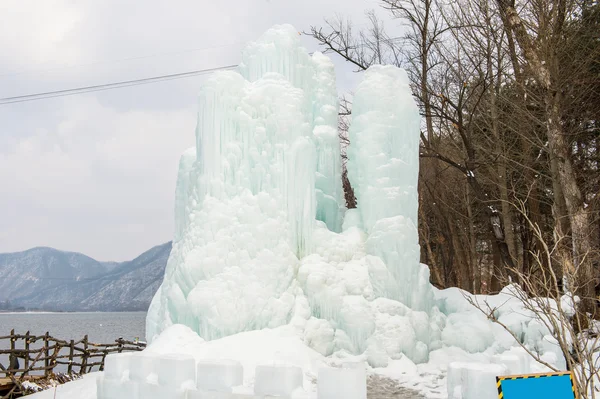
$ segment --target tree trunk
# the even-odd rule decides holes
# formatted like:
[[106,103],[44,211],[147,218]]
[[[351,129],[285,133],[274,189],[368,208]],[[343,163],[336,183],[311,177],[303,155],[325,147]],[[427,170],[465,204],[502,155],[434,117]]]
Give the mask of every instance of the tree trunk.
[[585,208],[582,194],[577,184],[576,176],[570,156],[570,148],[561,127],[560,120],[561,120],[559,95],[547,89],[546,98],[547,130],[550,150],[552,155],[556,160],[558,174],[571,227],[573,259],[572,265],[568,265],[569,273],[575,280],[576,293],[582,297],[584,309],[592,314],[595,310],[594,295],[595,277],[591,260],[592,252],[590,224],[589,215]]
[[492,133],[496,141],[496,149],[498,156],[496,172],[496,183],[498,186],[500,194],[502,220],[504,228],[504,238],[507,247],[508,255],[514,264],[517,258],[516,241],[514,234],[513,225],[512,208],[509,199],[507,181],[506,155],[503,146],[503,138],[500,133],[496,100],[496,95],[492,91],[490,104],[492,127]]
[[471,268],[473,272],[473,294],[481,293],[481,271],[479,267],[477,254],[476,247],[476,238],[474,228],[475,224],[475,220],[473,214],[472,204],[470,190],[471,192],[469,185],[466,185],[466,196],[467,214],[469,221],[469,260],[472,266]]
[[571,240],[570,221],[561,182],[558,163],[558,159],[551,151],[550,158],[550,169],[552,181],[553,193],[553,198],[552,211],[554,223],[553,235],[556,247],[556,257],[557,262],[553,262],[554,264],[550,265],[561,279],[562,284],[562,275],[575,275],[575,268],[573,264],[573,254],[570,248],[569,241]]
[[[560,186],[562,190],[571,228],[572,235],[573,265],[576,273],[575,280],[576,293],[581,296],[584,310],[594,313],[595,309],[594,292],[594,276],[592,263],[588,257],[591,253],[590,218],[585,206],[581,190],[577,184],[576,176],[570,156],[570,147],[561,125],[562,118],[561,109],[561,97],[560,92],[553,83],[558,78],[557,57],[555,49],[547,49],[547,59],[543,59],[540,55],[541,44],[533,41],[522,20],[516,11],[512,0],[497,0],[509,29],[513,31],[516,39],[522,49],[533,75],[544,91],[544,96],[546,120],[546,130],[551,158],[555,160]],[[557,12],[554,21],[546,26],[546,31],[538,33],[538,37],[542,37],[546,40],[558,40],[561,33],[560,29],[564,24],[565,12]]]
[[440,269],[434,253],[431,247],[431,236],[429,227],[427,219],[423,213],[422,203],[420,201],[418,210],[419,214],[419,220],[420,226],[419,233],[422,238],[425,247],[426,253],[426,262],[423,263],[428,264],[435,285],[446,288],[445,282],[440,273]]
[[498,270],[498,266],[497,265],[501,263],[501,253],[498,246],[496,240],[489,240],[492,248],[492,256],[493,260],[491,268],[491,272],[490,281],[487,292],[483,292],[486,294],[490,293],[495,294],[499,292],[503,287],[502,275],[503,276],[502,270]]

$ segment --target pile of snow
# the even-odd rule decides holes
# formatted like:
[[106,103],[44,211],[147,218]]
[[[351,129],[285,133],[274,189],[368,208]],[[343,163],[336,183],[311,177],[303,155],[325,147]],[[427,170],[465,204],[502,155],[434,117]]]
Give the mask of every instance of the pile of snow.
[[189,354],[194,356],[197,362],[212,361],[236,361],[243,367],[243,385],[250,387],[254,386],[256,367],[263,365],[284,365],[298,367],[304,371],[305,390],[313,390],[319,368],[328,365],[326,358],[306,346],[296,330],[290,326],[246,332],[211,341],[205,341],[187,326],[179,325],[173,325],[165,331],[151,344],[142,352],[159,356],[171,354]]
[[[136,399],[171,398],[175,399],[208,398],[231,399],[275,397],[298,399],[317,398],[316,389],[320,399],[366,399],[366,375],[364,363],[347,363],[342,367],[325,366],[324,359],[315,353],[313,361],[306,362],[307,352],[312,351],[299,341],[295,345],[293,336],[287,336],[286,327],[273,330],[266,330],[244,333],[209,342],[205,342],[186,326],[174,325],[166,330],[152,345],[142,352],[107,355],[104,374],[97,377],[96,399],[115,399],[119,398]],[[173,352],[171,344],[178,344],[178,350]],[[318,389],[314,384],[318,377]]]
[[[447,315],[446,324],[442,332],[442,341],[444,346],[455,346],[471,353],[483,353],[498,354],[511,350],[511,347],[521,344],[544,361],[560,370],[566,370],[566,362],[559,345],[549,327],[551,323],[547,320],[543,320],[543,310],[531,311],[536,308],[536,301],[543,301],[549,305],[548,309],[558,313],[558,308],[554,299],[544,298],[539,298],[530,301],[528,307],[524,303],[520,294],[514,291],[519,288],[512,285],[505,287],[498,295],[472,295],[457,288],[451,288],[435,292],[437,303],[442,312]],[[492,312],[498,321],[509,328],[512,334],[505,330],[500,324],[494,323],[487,319],[484,313]],[[563,317],[569,317],[569,307],[565,306],[567,313]],[[568,304],[567,299],[563,297],[561,301]],[[533,369],[538,370],[538,366],[534,364]]]
[[[439,352],[445,352],[453,348],[460,350],[463,354],[452,353],[443,360],[437,358],[438,354],[431,353],[432,359],[447,364],[447,398],[452,399],[461,399],[474,398],[491,399],[497,397],[495,382],[495,376],[551,372],[553,370],[535,360],[532,354],[561,372],[566,370],[566,362],[557,341],[553,337],[547,320],[543,320],[544,315],[536,308],[539,303],[547,304],[552,311],[558,312],[558,307],[552,299],[544,298],[535,298],[526,306],[516,286],[507,286],[498,295],[472,295],[456,288],[435,291],[436,301],[441,311],[447,315],[446,324],[442,332],[443,347]],[[491,313],[501,323],[509,328],[510,333],[497,323],[492,323],[483,313]],[[564,317],[569,317],[568,300],[562,297]]]
[[[125,393],[133,395],[132,399],[158,396],[168,398],[186,394],[188,398],[203,398],[207,397],[225,399],[256,398],[255,389],[263,393],[265,388],[293,390],[288,398],[319,399],[362,399],[366,396],[350,396],[365,393],[365,369],[356,368],[356,364],[365,366],[368,354],[325,357],[307,346],[299,329],[292,325],[241,333],[206,342],[187,326],[173,325],[167,329],[142,352],[122,355],[123,361],[115,361],[112,356],[107,357],[106,371],[98,376],[99,396],[96,395],[96,379],[86,379],[86,384],[75,382],[58,388],[57,399],[101,399],[106,386],[109,392],[119,392],[119,398],[126,398]],[[427,398],[460,398],[477,397],[483,399],[496,399],[495,381],[489,385],[496,374],[500,375],[547,371],[540,365],[535,363],[522,348],[513,346],[506,350],[493,345],[484,351],[471,353],[456,346],[444,346],[432,351],[428,363],[416,364],[405,356],[390,361],[386,368],[375,368],[367,366],[366,375],[377,374],[392,378],[403,385],[419,391]],[[436,291],[436,298],[447,303],[453,302],[463,310],[455,310],[454,314],[471,313],[473,325],[480,323],[479,313],[468,307],[468,302],[454,290]],[[188,364],[186,372],[174,364],[178,358]],[[291,389],[298,386],[298,370],[302,370],[302,389]],[[195,358],[195,373],[190,369],[189,354]],[[32,398],[53,398],[45,391]],[[177,369],[182,378],[173,378],[172,371]],[[334,387],[338,387],[339,396],[328,396],[334,392]],[[276,370],[283,370],[284,378],[277,374]],[[261,367],[268,372],[257,375]],[[480,297],[493,301],[496,297]],[[287,381],[283,386],[276,382]]]

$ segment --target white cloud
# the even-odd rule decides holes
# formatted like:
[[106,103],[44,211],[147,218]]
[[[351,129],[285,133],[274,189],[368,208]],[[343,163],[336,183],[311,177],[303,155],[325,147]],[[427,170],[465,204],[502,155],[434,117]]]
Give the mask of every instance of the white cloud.
[[48,67],[76,62],[80,59],[80,47],[72,34],[84,20],[84,11],[81,3],[65,0],[3,0],[0,6],[0,47],[4,56],[11,55],[10,60],[6,59],[2,66],[2,70],[7,66],[5,62],[10,62],[22,69],[34,64],[43,64]]
[[[34,245],[48,245],[66,249],[82,251],[102,259],[112,258],[125,259],[156,244],[169,240],[172,234],[172,208],[177,164],[180,153],[194,144],[193,131],[195,112],[191,109],[147,112],[138,110],[118,111],[101,105],[92,97],[78,97],[70,107],[73,116],[63,121],[53,130],[43,131],[21,140],[11,149],[0,154],[0,178],[3,195],[0,203],[4,212],[10,211],[11,224],[20,224],[23,220],[29,231],[3,238],[2,246],[24,248]],[[41,217],[49,224],[27,223],[32,214]],[[63,226],[77,224],[76,231],[59,234]],[[133,230],[142,233],[132,236]]]
[[[152,246],[170,240],[172,233],[174,187],[179,154],[194,143],[195,113],[195,94],[204,76],[182,80],[41,101],[0,106],[0,252],[15,251],[41,245],[82,252],[103,260],[131,258]],[[238,62],[243,43],[254,39],[275,23],[291,23],[302,31],[337,13],[362,19],[364,9],[376,7],[378,0],[235,0],[227,2],[188,0],[171,1],[163,0],[2,0],[0,6],[0,97],[32,93],[186,71]],[[344,73],[339,80],[344,84],[354,78],[349,68],[340,68]],[[310,50],[317,49],[316,43],[304,38]],[[135,60],[122,59],[146,56]]]

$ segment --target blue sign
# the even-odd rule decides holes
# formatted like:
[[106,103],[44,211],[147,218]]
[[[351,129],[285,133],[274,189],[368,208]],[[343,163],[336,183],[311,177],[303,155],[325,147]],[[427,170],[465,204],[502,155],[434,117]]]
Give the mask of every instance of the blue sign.
[[577,391],[571,372],[562,372],[560,373],[534,374],[513,376],[497,377],[497,383],[499,399],[577,399]]

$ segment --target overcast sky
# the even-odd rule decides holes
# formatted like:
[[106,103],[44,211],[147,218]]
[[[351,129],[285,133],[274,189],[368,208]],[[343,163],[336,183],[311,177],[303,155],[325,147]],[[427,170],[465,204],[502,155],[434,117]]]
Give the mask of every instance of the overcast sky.
[[[173,233],[174,188],[179,154],[194,143],[196,93],[205,77],[195,77],[127,88],[0,106],[0,252],[14,252],[37,246],[49,246],[64,250],[81,252],[100,260],[129,260],[153,246],[170,240]],[[364,11],[378,7],[377,0],[211,0],[2,0],[0,6],[0,98],[188,71],[238,63],[243,43],[253,40],[275,23],[292,23],[300,32],[340,14],[361,24],[365,22]],[[348,90],[357,78],[350,67],[335,59],[340,90]],[[306,36],[304,42],[309,51],[317,50],[317,44]]]

